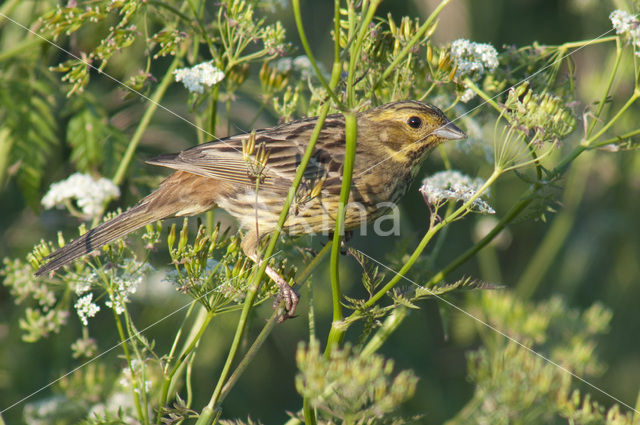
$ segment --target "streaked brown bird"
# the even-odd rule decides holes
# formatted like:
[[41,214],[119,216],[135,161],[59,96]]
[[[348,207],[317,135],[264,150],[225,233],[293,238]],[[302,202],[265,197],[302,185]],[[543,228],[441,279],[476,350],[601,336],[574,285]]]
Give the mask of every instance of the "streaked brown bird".
[[[271,128],[257,130],[249,134],[238,135],[190,148],[178,154],[164,155],[146,162],[177,170],[161,183],[160,187],[124,213],[98,226],[47,257],[48,262],[37,271],[36,275],[46,274],[121,237],[151,222],[171,217],[196,215],[218,206],[226,210],[238,220],[245,233],[242,243],[243,251],[257,262],[257,248],[261,238],[275,229],[284,202],[317,121],[315,117],[295,121]],[[401,101],[386,104],[357,114],[357,144],[351,191],[345,219],[345,230],[355,229],[364,220],[370,221],[382,215],[404,195],[423,161],[432,149],[444,141],[464,138],[465,134],[445,117],[438,107],[416,101]],[[290,234],[311,233],[331,233],[334,228],[342,177],[345,152],[345,122],[342,114],[334,114],[326,119],[283,229]],[[295,311],[298,296],[276,272],[268,268],[266,273],[278,284],[289,315]]]

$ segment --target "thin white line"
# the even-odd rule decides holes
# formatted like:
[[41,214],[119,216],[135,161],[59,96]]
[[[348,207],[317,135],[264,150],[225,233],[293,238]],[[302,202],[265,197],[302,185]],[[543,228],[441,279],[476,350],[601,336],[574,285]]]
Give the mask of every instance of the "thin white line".
[[[80,365],[56,379],[52,381],[0,411],[0,415],[29,399],[35,395],[48,388],[68,376],[103,356],[146,331],[188,307],[194,302],[208,295],[216,290],[218,288],[212,288],[211,290],[174,311],[161,318],[124,340],[102,352],[91,359]],[[282,249],[272,255],[267,259],[262,261],[267,261],[282,252]],[[240,278],[238,276],[222,284],[227,284],[234,280]],[[251,269],[253,269],[259,265],[255,262]]]
[[640,412],[633,407],[586,380],[578,375],[547,357],[539,353],[497,328],[454,304],[443,297],[434,293],[429,289],[419,284],[405,276],[400,274],[391,268],[363,252],[356,249],[356,251],[395,274],[408,281],[417,287],[427,290],[431,295],[474,320],[523,348],[559,369],[575,378],[585,384],[624,406],[639,415]]
[[[591,40],[585,44],[579,47],[567,54],[559,58],[530,75],[519,82],[507,88],[493,96],[488,100],[494,100],[518,85],[530,80],[534,77],[550,67],[569,57],[575,53],[592,44],[596,41],[606,36],[614,30],[613,28]],[[453,123],[470,114],[477,109],[489,103],[489,101],[485,100],[475,107],[450,121]],[[357,177],[361,176],[382,163],[392,158],[389,156],[361,172]],[[401,149],[398,153],[402,152],[410,147],[414,144],[420,141],[416,141]],[[436,131],[444,127],[443,126],[432,131]],[[428,134],[425,138],[429,136],[433,132]],[[419,140],[425,139],[423,138]]]
[[37,37],[77,60],[83,63],[92,69],[123,87],[138,95],[145,100],[151,103],[170,114],[192,126],[215,140],[220,142],[232,148],[238,152],[242,152],[239,149],[224,140],[217,137],[186,118],[150,98],[144,94],[100,69],[57,44],[34,31],[1,12],[0,15],[1,16]]
[[[104,72],[53,42],[49,40],[8,16],[0,12],[1,16],[46,42],[85,64],[113,81],[174,116],[182,120],[211,137],[237,150],[236,148],[222,140],[178,114],[151,99],[142,93],[132,88],[109,74]],[[553,361],[523,344],[496,328],[462,309],[438,295],[432,293],[433,296],[510,340],[589,386],[607,396],[636,413],[640,414],[637,410]],[[119,346],[185,308],[191,304],[189,303],[155,322],[124,341],[110,348],[64,375],[6,408],[0,412],[3,413],[35,395],[88,364],[106,354]],[[589,42],[537,71],[514,85],[493,96],[490,100],[495,99],[517,85],[529,80],[545,70],[610,33],[614,29],[610,30],[593,39]],[[475,110],[489,102],[485,101],[451,121],[455,122],[468,115]],[[397,272],[366,254],[358,250],[363,255],[379,264],[397,275]],[[358,177],[374,168],[390,158],[386,158],[361,172]],[[420,286],[405,276],[400,276],[415,285]],[[399,152],[407,149],[412,145],[408,145]],[[208,295],[210,291],[202,296]]]

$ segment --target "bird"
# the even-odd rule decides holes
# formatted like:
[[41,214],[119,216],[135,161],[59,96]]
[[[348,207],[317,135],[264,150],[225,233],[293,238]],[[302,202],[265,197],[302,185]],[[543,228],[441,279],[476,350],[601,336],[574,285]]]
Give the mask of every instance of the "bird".
[[[282,208],[318,119],[312,117],[293,121],[270,128],[260,129],[195,146],[178,153],[161,155],[145,162],[175,170],[154,191],[123,213],[99,225],[46,257],[46,263],[35,272],[36,276],[46,275],[79,258],[150,223],[166,218],[197,215],[217,207],[225,210],[237,219],[243,233],[241,246],[245,254],[259,264],[257,254],[261,240],[275,230]],[[364,220],[370,221],[381,216],[405,194],[423,162],[434,148],[445,141],[463,139],[467,136],[434,105],[412,100],[391,102],[356,113],[357,139],[350,194],[344,221],[344,231],[358,228]],[[329,114],[325,120],[282,230],[293,235],[314,233],[331,234],[334,230],[342,182],[346,140],[344,114]],[[268,267],[266,273],[276,283],[285,302],[285,317],[292,317],[299,297],[276,271]]]

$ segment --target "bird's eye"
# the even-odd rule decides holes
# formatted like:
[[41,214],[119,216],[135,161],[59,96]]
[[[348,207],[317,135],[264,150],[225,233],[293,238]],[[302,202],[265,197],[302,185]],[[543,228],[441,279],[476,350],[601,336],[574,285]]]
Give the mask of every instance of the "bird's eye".
[[408,119],[407,123],[409,126],[415,129],[420,128],[422,124],[422,120],[418,117],[416,116],[412,116]]

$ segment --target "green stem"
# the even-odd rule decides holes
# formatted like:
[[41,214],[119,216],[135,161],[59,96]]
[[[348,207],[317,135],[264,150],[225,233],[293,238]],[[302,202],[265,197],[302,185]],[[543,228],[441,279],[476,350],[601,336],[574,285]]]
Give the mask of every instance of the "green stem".
[[[575,217],[578,206],[581,201],[585,191],[587,178],[590,169],[591,161],[586,160],[572,167],[564,193],[563,205],[566,206],[556,216],[521,276],[515,287],[518,295],[524,299],[530,298],[535,292],[569,235],[575,221]],[[622,49],[618,41],[614,63],[593,120],[587,131],[587,138],[592,133],[604,108],[622,57]]]
[[0,129],[0,190],[4,187],[6,176],[7,178],[7,171],[9,167],[10,158],[11,158],[10,154],[12,147],[14,143],[14,140],[11,136],[11,132],[8,128],[4,127]]
[[586,160],[585,162],[580,161],[573,166],[569,175],[568,183],[564,190],[563,209],[557,214],[548,230],[527,265],[515,287],[516,291],[520,298],[527,299],[533,295],[545,276],[547,271],[556,259],[573,226],[577,209],[586,188],[587,176],[590,169],[590,161]]
[[502,113],[503,111],[501,107],[489,96],[481,89],[468,77],[464,79],[464,85],[471,89],[487,103],[493,107],[497,112]]
[[[276,308],[264,327],[228,380],[223,388],[218,402],[221,403],[258,352],[261,347],[277,323],[279,308]],[[326,244],[322,249],[305,268],[296,278],[296,282],[300,285],[309,277],[311,273],[329,251],[330,244]],[[280,307],[284,304],[283,300]]]
[[362,309],[369,308],[397,284],[412,267],[435,234],[468,211],[472,203],[489,187],[493,184],[502,173],[502,169],[495,169],[491,175],[476,193],[476,194],[467,201],[459,208],[451,214],[430,228],[425,235],[414,252],[396,275],[381,289],[362,306]]
[[458,257],[443,268],[428,281],[424,286],[428,288],[431,287],[441,281],[447,275],[471,258],[479,251],[487,245],[514,219],[523,211],[528,207],[533,200],[530,196],[526,196],[510,209],[494,227],[491,231],[472,247]]
[[640,90],[636,87],[632,95],[616,114],[594,135],[581,143],[582,146],[589,148],[593,142],[601,137],[626,111],[640,96]]
[[0,53],[0,63],[13,57],[30,52],[34,51],[33,47],[41,43],[46,41],[46,39],[39,37],[35,37],[22,40],[11,48],[4,50]]
[[150,99],[148,106],[143,115],[138,126],[135,131],[132,137],[116,172],[112,180],[115,185],[120,185],[124,179],[128,168],[132,160],[138,145],[166,91],[173,80],[173,72],[178,66],[181,61],[182,53],[174,56],[174,59],[165,73],[163,78]]
[[618,41],[618,36],[613,35],[615,36],[611,36],[599,38],[580,41],[568,42],[557,47],[560,49],[568,49],[579,48],[612,41]]
[[132,380],[131,384],[132,394],[134,398],[134,404],[135,404],[139,419],[143,423],[148,423],[145,419],[142,408],[140,404],[139,391],[137,379],[135,377],[135,372],[132,365],[132,361],[130,353],[128,347],[123,327],[118,314],[116,313],[115,309],[112,309],[118,333],[120,338],[127,364],[131,373]]
[[369,30],[369,25],[373,18],[378,7],[382,0],[373,0],[369,6],[364,20],[360,21],[359,26],[360,26],[355,43],[351,45],[349,53],[350,53],[347,78],[347,105],[351,108],[355,106],[355,93],[356,63],[360,60],[361,56],[362,44],[365,36]]
[[607,102],[606,101],[612,86],[620,64],[622,57],[622,52],[623,50],[620,44],[620,41],[618,37],[616,37],[617,42],[616,45],[616,56],[612,70],[609,74],[609,78],[607,82],[606,87],[601,98],[596,112],[595,117],[592,121],[587,132],[587,137],[591,134]]
[[[342,105],[339,99],[332,88],[321,73],[307,39],[302,20],[300,5],[300,0],[292,0],[293,9],[296,26],[303,48],[313,67],[317,77],[329,95],[336,105]],[[334,35],[338,38],[338,32]]]
[[343,168],[343,175],[335,227],[332,242],[330,268],[330,274],[332,294],[333,314],[333,323],[330,332],[325,352],[325,356],[329,355],[334,346],[341,343],[343,334],[336,332],[336,325],[342,321],[343,317],[340,292],[339,273],[339,259],[342,239],[344,232],[344,220],[350,193],[353,169],[356,151],[357,127],[356,115],[352,113],[345,113],[346,146],[345,157]]
[[[174,378],[179,370],[184,367],[185,361],[195,348],[201,339],[210,322],[214,316],[213,312],[207,312],[203,307],[202,311],[206,313],[195,335],[191,335],[188,339],[185,347],[169,373],[165,375],[162,389],[162,393],[160,401],[160,406],[165,406],[167,402],[172,382],[174,382]],[[160,419],[160,413],[159,411],[156,420],[159,424]]]
[[398,64],[408,55],[417,43],[421,40],[424,35],[430,28],[433,22],[443,9],[451,0],[442,0],[440,4],[435,9],[409,42],[400,52],[372,86],[369,93],[364,97],[368,99],[372,96],[374,92],[382,82],[387,80],[387,79],[395,69]]
[[16,6],[17,6],[22,2],[19,0],[7,0],[0,7],[0,26],[2,26],[7,18],[8,15],[12,13]]
[[408,314],[408,307],[400,306],[395,308],[380,327],[362,350],[360,354],[361,357],[367,357],[375,353],[398,327]]
[[[218,108],[217,108],[219,97],[220,85],[216,84],[213,89],[211,94],[210,111],[209,134],[214,135],[216,134],[216,128],[217,116]],[[206,212],[206,218],[207,228],[210,235],[214,232],[215,225],[214,218],[214,212],[211,210]]]
[[[213,419],[213,413],[218,402],[224,385],[236,356],[238,348],[244,332],[249,313],[252,307],[259,289],[261,280],[267,266],[267,261],[260,261],[258,270],[255,274],[246,296],[233,340],[224,366],[209,402],[203,410],[196,424],[199,425],[210,424]],[[289,209],[296,195],[299,186],[308,163],[314,150],[315,145],[329,110],[329,104],[327,103],[322,107],[321,112],[304,155],[301,161],[294,179],[286,199],[276,228],[272,233],[263,258],[269,258],[273,252],[282,228],[288,216]]]
[[640,134],[640,128],[635,130],[631,131],[618,136],[613,137],[600,142],[591,144],[591,148],[601,148],[621,141],[622,140],[627,139]]

